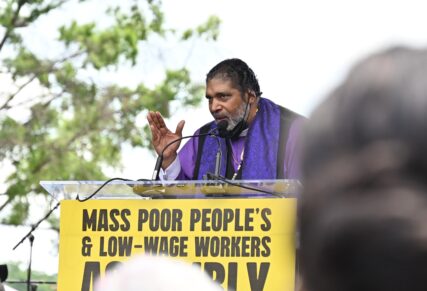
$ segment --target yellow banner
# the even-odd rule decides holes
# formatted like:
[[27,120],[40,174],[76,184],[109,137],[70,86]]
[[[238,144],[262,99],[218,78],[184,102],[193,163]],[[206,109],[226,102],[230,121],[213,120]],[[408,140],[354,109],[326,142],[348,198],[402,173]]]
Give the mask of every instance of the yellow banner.
[[134,254],[144,252],[157,255],[167,255],[180,258],[188,262],[198,264],[226,289],[239,291],[248,290],[294,290],[295,272],[295,235],[296,199],[198,199],[164,200],[93,200],[82,203],[77,201],[61,201],[61,212],[58,287],[59,291],[92,290],[94,278],[104,275],[105,271]]

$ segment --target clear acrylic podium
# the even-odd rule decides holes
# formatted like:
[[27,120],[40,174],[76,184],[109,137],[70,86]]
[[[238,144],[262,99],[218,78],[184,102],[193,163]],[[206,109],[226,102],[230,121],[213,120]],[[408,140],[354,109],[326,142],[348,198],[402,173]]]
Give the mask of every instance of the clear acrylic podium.
[[61,203],[58,283],[58,291],[92,291],[96,278],[104,276],[111,266],[122,263],[134,255],[145,253],[152,255],[166,255],[197,265],[206,272],[226,290],[254,290],[273,291],[278,290],[295,291],[295,269],[296,253],[295,248],[296,202],[301,184],[295,180],[262,180],[232,181],[232,185],[222,181],[204,180],[197,181],[113,181],[103,186],[106,181],[40,181],[41,185],[53,198]]
[[[282,198],[293,198],[297,196],[301,184],[296,180],[248,180],[232,181],[233,185],[227,183],[223,181],[211,180],[199,180],[196,181],[113,181],[104,186],[92,199],[168,199],[172,198],[177,199],[189,199],[193,198],[197,199],[210,198],[271,198],[275,197]],[[64,200],[76,199],[77,195],[81,199],[86,198],[97,190],[104,184],[104,181],[41,181],[40,184],[51,196],[57,200]]]

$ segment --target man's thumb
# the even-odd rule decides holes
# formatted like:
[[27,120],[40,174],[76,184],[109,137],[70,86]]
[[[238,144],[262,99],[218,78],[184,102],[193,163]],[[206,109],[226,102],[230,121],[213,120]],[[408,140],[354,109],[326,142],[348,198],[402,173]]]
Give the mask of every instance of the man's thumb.
[[185,122],[184,120],[181,120],[178,124],[176,128],[175,134],[180,135],[178,136],[182,136],[183,126],[184,128]]

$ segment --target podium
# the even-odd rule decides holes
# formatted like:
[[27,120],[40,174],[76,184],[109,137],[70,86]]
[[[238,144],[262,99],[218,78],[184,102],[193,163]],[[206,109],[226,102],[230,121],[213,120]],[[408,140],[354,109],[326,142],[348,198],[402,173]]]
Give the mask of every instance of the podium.
[[[103,276],[106,271],[137,253],[171,256],[198,265],[226,290],[295,290],[295,245],[296,199],[301,185],[295,180],[263,180],[233,181],[232,185],[222,181],[208,181],[142,181],[134,182],[112,181],[100,189],[104,181],[43,181],[39,183],[57,200],[61,200],[59,255],[58,290],[93,290],[93,284],[97,277]],[[81,200],[89,199],[81,203],[77,198]],[[98,190],[97,194],[91,197]]]

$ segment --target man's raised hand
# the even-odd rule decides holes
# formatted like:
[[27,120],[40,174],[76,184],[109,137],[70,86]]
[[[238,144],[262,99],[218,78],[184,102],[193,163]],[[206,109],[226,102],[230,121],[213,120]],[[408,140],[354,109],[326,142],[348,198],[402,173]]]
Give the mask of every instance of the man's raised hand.
[[[152,112],[150,111],[147,116],[147,119],[149,123],[152,136],[152,144],[158,155],[161,154],[166,145],[175,140],[182,137],[182,131],[185,123],[184,119],[180,121],[177,126],[175,132],[170,131],[166,126],[163,118],[159,112]],[[177,151],[180,145],[180,141],[171,145],[164,151],[163,155],[163,159],[162,168],[165,169],[176,159],[177,155]]]

